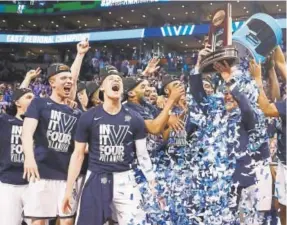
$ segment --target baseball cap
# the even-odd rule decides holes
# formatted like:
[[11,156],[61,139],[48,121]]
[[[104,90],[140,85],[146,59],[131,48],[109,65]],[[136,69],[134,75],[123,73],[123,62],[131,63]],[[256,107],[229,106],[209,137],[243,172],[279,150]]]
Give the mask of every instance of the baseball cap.
[[71,72],[70,67],[64,64],[60,63],[56,63],[51,65],[47,68],[47,75],[48,79],[53,76],[58,74],[62,72]]
[[142,82],[144,81],[141,79],[136,79],[138,80],[131,78],[125,78],[124,80],[123,78],[124,93],[126,94],[130,91],[132,90]]
[[89,97],[89,98],[99,89],[99,85],[95,82],[89,82],[87,85],[87,93]]
[[111,65],[108,65],[106,66],[102,69],[100,71],[100,81],[101,79],[100,86],[106,78],[111,75],[117,75],[121,77],[123,76],[123,73],[120,73],[117,69],[117,68]]
[[163,75],[162,81],[163,89],[170,83],[174,81],[180,80],[178,79],[174,79],[169,75],[165,75],[164,77]]
[[15,102],[21,98],[21,97],[27,93],[32,93],[32,90],[27,88],[20,88],[22,89],[18,89],[14,90],[12,97],[12,104],[8,107],[7,111],[7,115],[8,114],[12,116],[15,116],[17,113],[17,107]]
[[12,101],[14,102],[18,100],[24,95],[27,93],[32,93],[32,90],[27,88],[23,88],[19,89],[16,89],[13,93],[12,97]]
[[81,82],[79,84],[78,82],[77,89],[77,93],[78,93],[86,89],[87,88],[85,84],[86,83]]

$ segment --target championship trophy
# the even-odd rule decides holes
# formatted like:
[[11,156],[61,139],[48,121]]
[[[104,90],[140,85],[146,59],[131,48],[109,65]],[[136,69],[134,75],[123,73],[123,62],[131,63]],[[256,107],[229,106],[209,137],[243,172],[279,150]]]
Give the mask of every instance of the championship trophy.
[[213,67],[214,62],[224,63],[222,62],[225,61],[231,66],[239,62],[238,53],[237,49],[232,46],[232,24],[231,9],[231,5],[232,4],[228,3],[225,9],[221,9],[216,11],[213,16],[209,31],[209,38],[208,42],[211,47],[212,52],[203,58],[200,65],[199,72],[204,73],[209,73],[216,72]]
[[281,43],[282,39],[282,29],[274,18],[266,14],[262,13],[257,13],[249,18],[236,32],[235,31],[232,38],[234,46],[238,49],[238,55],[241,60],[248,59],[246,60],[254,59],[258,63],[263,63],[268,55]]

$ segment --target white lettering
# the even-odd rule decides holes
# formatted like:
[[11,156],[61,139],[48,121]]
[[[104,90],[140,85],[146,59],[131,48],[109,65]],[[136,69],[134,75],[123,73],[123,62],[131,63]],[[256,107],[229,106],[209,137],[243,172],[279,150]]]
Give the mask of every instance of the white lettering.
[[17,43],[21,43],[23,39],[23,35],[7,35],[7,42]]
[[11,162],[18,163],[23,163],[24,161],[24,156],[23,151],[22,144],[21,140],[22,126],[13,125],[11,131],[11,138],[10,143],[11,141],[10,149],[11,153]]
[[101,7],[117,6],[126,5],[139,4],[143,3],[147,3],[158,2],[158,0],[102,0],[101,5]]
[[89,33],[85,33],[83,34],[77,34],[65,35],[61,35],[55,36],[55,43],[71,42],[75,42],[85,40],[86,38],[90,39],[90,35]]

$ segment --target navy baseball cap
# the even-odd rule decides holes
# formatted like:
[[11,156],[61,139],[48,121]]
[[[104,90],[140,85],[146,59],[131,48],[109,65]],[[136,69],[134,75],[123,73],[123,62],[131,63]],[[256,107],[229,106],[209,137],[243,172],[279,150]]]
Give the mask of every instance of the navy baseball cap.
[[131,78],[125,78],[124,80],[123,78],[124,94],[126,94],[130,91],[134,89],[136,87],[142,82],[144,81],[141,79],[136,79],[138,80]]
[[103,82],[108,76],[113,75],[117,75],[121,77],[123,76],[123,73],[120,73],[117,69],[117,68],[111,65],[108,65],[104,67],[104,68],[100,70],[100,74],[99,74],[101,82],[100,83],[101,86]]
[[32,93],[32,90],[27,88],[20,88],[13,91],[12,99],[12,103],[7,109],[7,114],[12,115],[10,116],[15,116],[17,113],[17,107],[15,102],[21,98],[23,96],[28,93]]
[[162,81],[163,88],[164,88],[169,84],[174,81],[178,81],[180,79],[173,79],[172,76],[168,75],[164,75],[166,76],[163,76]]
[[14,90],[12,97],[12,101],[14,102],[18,100],[24,95],[27,93],[32,93],[32,90],[27,88],[22,88]]
[[48,79],[53,76],[58,74],[62,72],[71,72],[70,67],[64,64],[60,63],[55,63],[51,65],[47,68],[47,75]]
[[78,93],[88,88],[86,87],[85,83],[81,82],[79,84],[78,82],[77,89],[77,93]]

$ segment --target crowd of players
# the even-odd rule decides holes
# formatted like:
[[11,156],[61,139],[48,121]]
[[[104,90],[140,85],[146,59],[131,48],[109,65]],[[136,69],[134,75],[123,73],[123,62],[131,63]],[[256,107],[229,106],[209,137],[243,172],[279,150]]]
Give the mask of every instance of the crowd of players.
[[[13,103],[5,114],[0,115],[0,225],[19,225],[25,223],[35,225],[45,225],[58,218],[57,223],[63,225],[102,225],[106,223],[123,225],[136,224],[175,224],[180,225],[195,224],[263,224],[271,218],[266,216],[271,209],[272,199],[272,178],[275,185],[274,194],[278,200],[275,212],[280,218],[282,225],[286,223],[286,100],[279,97],[270,101],[266,96],[261,74],[261,65],[252,60],[249,63],[249,74],[241,74],[240,78],[249,76],[249,82],[257,88],[252,89],[249,84],[243,85],[237,75],[238,67],[231,67],[226,63],[214,63],[214,68],[218,73],[221,82],[215,82],[210,74],[200,74],[198,69],[202,58],[210,52],[208,44],[200,52],[194,72],[189,78],[189,85],[167,75],[162,78],[163,93],[159,97],[155,87],[149,85],[149,76],[159,69],[158,59],[154,58],[149,62],[140,79],[122,78],[122,74],[113,66],[107,66],[100,71],[101,80],[99,84],[91,83],[87,86],[78,82],[82,61],[89,48],[88,39],[77,44],[77,55],[71,67],[60,63],[53,64],[46,70],[52,92],[50,96],[42,98],[36,97],[29,88],[29,83],[41,73],[40,69],[29,71],[19,88],[14,91],[12,98]],[[276,172],[271,165],[270,150],[271,146],[266,125],[260,124],[260,111],[268,118],[277,118],[278,125],[269,125],[278,140],[278,164]],[[272,53],[273,67],[268,69],[277,70],[286,83],[286,69],[285,58],[279,46]],[[253,106],[250,90],[257,93],[258,109]],[[279,89],[276,74],[272,83],[272,93]]]

